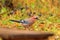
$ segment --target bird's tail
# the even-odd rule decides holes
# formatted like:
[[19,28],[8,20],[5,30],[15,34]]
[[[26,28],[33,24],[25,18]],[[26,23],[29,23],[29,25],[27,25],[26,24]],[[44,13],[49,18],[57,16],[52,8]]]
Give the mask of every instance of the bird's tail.
[[9,21],[20,23],[20,21],[16,20],[11,20]]

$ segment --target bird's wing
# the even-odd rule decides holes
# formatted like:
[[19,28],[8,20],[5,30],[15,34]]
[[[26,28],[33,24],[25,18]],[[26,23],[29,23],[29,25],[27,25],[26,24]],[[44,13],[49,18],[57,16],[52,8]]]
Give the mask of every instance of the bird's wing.
[[22,24],[29,24],[31,23],[27,20],[23,20]]

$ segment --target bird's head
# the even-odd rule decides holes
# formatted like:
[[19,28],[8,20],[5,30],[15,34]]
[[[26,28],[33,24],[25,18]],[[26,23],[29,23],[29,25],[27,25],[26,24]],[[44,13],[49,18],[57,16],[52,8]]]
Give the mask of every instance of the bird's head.
[[38,16],[34,16],[31,18],[39,20],[39,17]]

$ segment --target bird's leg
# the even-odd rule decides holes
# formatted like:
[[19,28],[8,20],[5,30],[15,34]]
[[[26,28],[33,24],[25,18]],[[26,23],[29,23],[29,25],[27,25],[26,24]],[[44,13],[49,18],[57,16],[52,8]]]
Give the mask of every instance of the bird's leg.
[[26,27],[25,25],[25,30],[30,30],[30,26],[28,24]]
[[25,28],[25,30],[30,30],[27,28]]
[[27,29],[30,30],[31,30],[31,25],[29,25]]

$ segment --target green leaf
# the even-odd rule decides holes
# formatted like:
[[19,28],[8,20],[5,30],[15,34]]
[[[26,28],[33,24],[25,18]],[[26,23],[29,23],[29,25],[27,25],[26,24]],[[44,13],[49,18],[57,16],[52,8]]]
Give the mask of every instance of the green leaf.
[[13,24],[15,22],[7,21],[11,24]]
[[59,19],[56,21],[60,23],[60,19]]
[[4,16],[2,17],[7,17],[7,13],[2,15]]
[[48,28],[46,27],[44,27],[44,31],[48,31]]
[[22,13],[25,13],[25,9],[24,10],[23,8]]
[[53,26],[51,30],[52,32],[56,32],[57,30],[57,28]]
[[5,1],[6,0],[1,0],[4,5]]
[[34,9],[35,8],[35,4],[33,3],[31,3],[31,8]]
[[7,20],[1,22],[4,24],[7,24]]
[[36,0],[36,2],[39,2],[39,0]]
[[1,14],[7,11],[8,10],[4,7],[2,7],[1,11],[0,15]]
[[24,27],[20,26],[16,27],[19,29],[24,29]]
[[18,3],[17,6],[17,8],[20,8],[22,6],[21,3]]
[[42,5],[38,5],[39,9],[40,8],[44,7]]
[[44,7],[45,12],[46,11],[49,11],[49,8],[48,7]]

